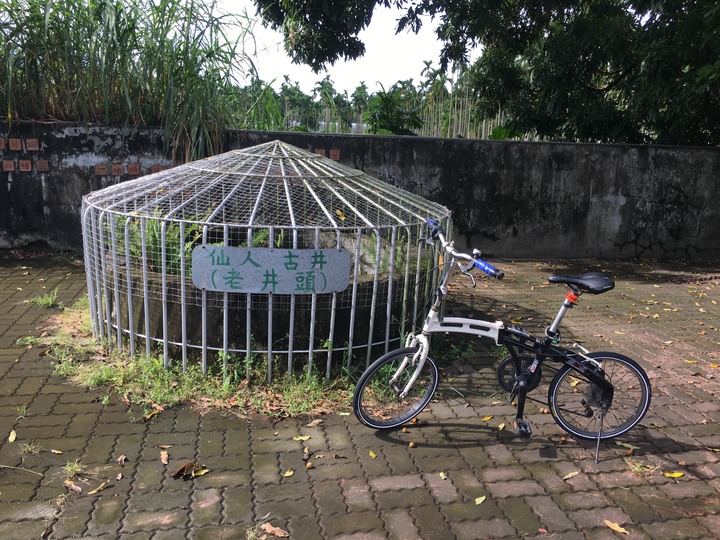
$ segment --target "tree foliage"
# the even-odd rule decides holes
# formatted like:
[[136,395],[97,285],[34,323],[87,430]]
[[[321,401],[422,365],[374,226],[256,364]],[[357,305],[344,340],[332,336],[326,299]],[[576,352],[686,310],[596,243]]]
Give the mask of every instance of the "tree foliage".
[[502,111],[509,133],[533,132],[547,139],[610,142],[681,144],[720,144],[720,4],[714,0],[418,0],[413,2],[360,0],[340,3],[293,0],[256,0],[270,24],[285,31],[286,43],[295,61],[305,63],[317,70],[342,58],[356,58],[365,51],[356,35],[370,22],[373,9],[379,4],[392,4],[406,10],[398,25],[398,31],[419,29],[426,14],[440,19],[437,34],[443,45],[440,60],[442,69],[467,62],[470,50],[481,46],[483,55],[470,67],[469,83],[474,91],[480,116],[493,116]]

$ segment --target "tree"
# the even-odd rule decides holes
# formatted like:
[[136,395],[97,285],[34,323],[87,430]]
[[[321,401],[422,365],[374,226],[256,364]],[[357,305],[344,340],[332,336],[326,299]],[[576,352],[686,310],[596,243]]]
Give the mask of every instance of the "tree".
[[366,83],[363,80],[360,85],[356,88],[351,97],[351,101],[355,115],[356,133],[363,133],[363,115],[367,105],[369,97],[368,90]]
[[400,135],[415,135],[414,131],[420,128],[422,124],[418,103],[417,92],[413,85],[411,80],[397,82],[387,92],[381,83],[381,90],[375,93],[369,100],[364,119],[369,126],[369,133],[384,133]]
[[426,14],[441,19],[436,35],[444,43],[439,63],[444,70],[456,63],[466,63],[470,49],[481,46],[483,54],[470,69],[469,79],[482,116],[495,116],[502,110],[509,132],[534,132],[549,139],[612,142],[682,144],[720,144],[720,6],[715,0],[418,0],[409,4],[403,0],[353,0],[336,9],[336,3],[294,0],[255,0],[259,6],[269,8],[264,13],[265,20],[285,31],[286,44],[296,61],[309,64],[316,70],[343,57],[356,58],[365,50],[357,38],[358,32],[369,24],[375,6],[391,4],[406,10],[396,29],[418,31]]
[[328,64],[334,64],[339,58],[356,59],[365,53],[365,46],[356,35],[370,23],[373,10],[377,4],[390,5],[389,0],[355,0],[351,2],[332,2],[325,0],[254,0],[266,25],[283,32],[287,50],[294,62],[307,64],[317,73]]

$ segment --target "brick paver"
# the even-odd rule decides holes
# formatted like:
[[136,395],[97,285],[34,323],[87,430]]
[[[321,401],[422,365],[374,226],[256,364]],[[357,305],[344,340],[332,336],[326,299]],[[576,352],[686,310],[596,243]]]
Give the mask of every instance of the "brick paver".
[[[314,428],[301,418],[272,423],[256,416],[248,421],[214,412],[202,416],[189,408],[168,409],[147,423],[118,399],[102,404],[103,392],[76,387],[55,374],[41,347],[18,345],[18,338],[39,335],[42,321],[50,313],[28,301],[56,287],[65,306],[82,296],[86,287],[81,262],[63,256],[8,253],[0,258],[0,492],[0,538],[82,538],[165,539],[246,538],[264,522],[287,531],[293,539],[441,539],[504,538],[605,539],[720,538],[720,265],[603,261],[601,266],[616,276],[617,289],[599,297],[585,296],[565,321],[564,341],[580,340],[591,350],[612,350],[637,359],[650,374],[654,392],[652,407],[640,426],[619,440],[636,448],[603,442],[599,463],[594,463],[594,444],[572,440],[541,410],[552,371],[547,370],[526,411],[535,433],[530,441],[518,441],[508,429],[514,413],[495,381],[496,357],[481,343],[471,354],[442,367],[456,389],[440,396],[406,433],[378,434],[360,425],[353,416],[328,415]],[[504,282],[480,281],[474,290],[458,277],[447,312],[516,321],[531,331],[542,331],[554,314],[565,292],[546,283],[547,274],[598,268],[598,261],[495,261],[507,273]],[[199,459],[211,472],[188,482],[169,477],[173,468],[191,459]],[[84,492],[78,494],[64,485],[66,463],[80,462],[88,474],[76,482]],[[312,470],[304,469],[302,446],[319,455]],[[170,464],[161,464],[158,445],[169,445]],[[607,523],[623,526],[628,535],[612,532]],[[88,492],[107,479],[108,487],[92,495]],[[292,439],[300,433],[312,437],[305,443]],[[282,475],[289,467],[297,471],[291,478]],[[662,474],[682,472],[676,479]]]

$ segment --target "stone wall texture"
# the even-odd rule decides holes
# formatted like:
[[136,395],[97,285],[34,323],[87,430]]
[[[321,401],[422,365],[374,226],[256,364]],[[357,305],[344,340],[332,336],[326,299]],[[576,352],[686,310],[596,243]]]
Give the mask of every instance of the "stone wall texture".
[[[316,152],[444,205],[452,210],[456,237],[464,246],[481,247],[486,254],[502,257],[560,257],[717,259],[720,255],[720,148],[576,144],[278,132],[235,131],[227,133],[226,150],[246,147],[277,139]],[[15,123],[11,126],[0,124],[0,248],[17,247],[40,241],[56,248],[80,251],[82,243],[79,214],[82,196],[91,191],[172,165],[163,146],[163,130],[34,123]]]

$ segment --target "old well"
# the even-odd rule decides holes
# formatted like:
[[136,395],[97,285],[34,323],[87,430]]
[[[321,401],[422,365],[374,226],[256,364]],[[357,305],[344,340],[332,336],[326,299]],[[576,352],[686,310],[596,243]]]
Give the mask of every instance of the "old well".
[[200,362],[204,371],[213,364],[243,366],[248,370],[259,361],[264,362],[269,379],[276,372],[323,369],[329,376],[343,367],[364,366],[369,360],[395,346],[422,316],[427,297],[432,292],[433,252],[420,239],[427,234],[426,217],[438,218],[449,229],[449,210],[325,157],[276,141],[249,148],[236,150],[94,191],[83,198],[82,217],[85,262],[93,331],[97,337],[130,353],[160,354],[167,364]]

